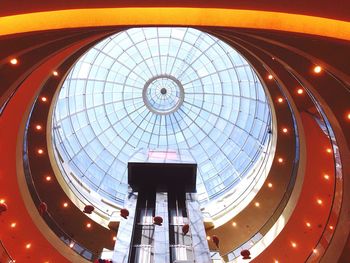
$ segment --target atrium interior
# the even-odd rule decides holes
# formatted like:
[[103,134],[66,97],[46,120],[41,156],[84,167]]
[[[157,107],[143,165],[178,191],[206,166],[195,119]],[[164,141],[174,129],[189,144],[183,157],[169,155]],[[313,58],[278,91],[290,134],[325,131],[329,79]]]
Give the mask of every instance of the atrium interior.
[[0,149],[0,262],[101,262],[128,263],[201,262],[206,263],[233,262],[350,262],[350,81],[350,27],[349,4],[342,2],[336,8],[322,1],[318,7],[308,4],[275,3],[271,0],[230,3],[226,1],[195,3],[184,0],[175,0],[165,4],[156,0],[146,4],[136,0],[131,3],[105,1],[48,3],[40,0],[36,3],[6,4],[0,10]]

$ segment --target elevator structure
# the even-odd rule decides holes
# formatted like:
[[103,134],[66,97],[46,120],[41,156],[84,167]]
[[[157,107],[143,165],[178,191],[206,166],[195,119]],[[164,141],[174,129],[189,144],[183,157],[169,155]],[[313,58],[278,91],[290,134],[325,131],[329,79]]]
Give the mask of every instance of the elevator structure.
[[128,164],[128,174],[129,192],[125,202],[124,208],[130,212],[127,219],[122,218],[120,222],[112,262],[123,263],[207,263],[211,262],[202,215],[199,204],[196,198],[196,177],[197,165],[186,151],[149,151],[141,150],[135,154]]

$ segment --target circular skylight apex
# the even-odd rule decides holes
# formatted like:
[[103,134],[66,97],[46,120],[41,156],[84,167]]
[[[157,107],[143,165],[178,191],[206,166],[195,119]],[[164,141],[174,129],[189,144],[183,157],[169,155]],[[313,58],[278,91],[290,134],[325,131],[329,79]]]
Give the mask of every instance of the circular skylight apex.
[[246,175],[254,165],[256,160],[266,154],[266,146],[268,142],[268,128],[271,124],[270,111],[263,88],[254,71],[243,57],[227,44],[213,36],[192,28],[134,28],[116,34],[100,42],[79,59],[68,75],[60,91],[54,113],[53,132],[55,147],[64,163],[61,167],[68,180],[72,172],[79,182],[105,198],[122,206],[127,190],[127,164],[131,156],[140,149],[165,149],[169,152],[188,151],[198,164],[197,177],[197,190],[199,200],[203,205],[233,189]]
[[147,81],[143,89],[143,93],[142,94],[144,102],[148,109],[154,113],[159,114],[169,114],[175,112],[182,104],[184,100],[184,89],[181,83],[174,77],[170,75],[166,75],[162,75],[156,76]]

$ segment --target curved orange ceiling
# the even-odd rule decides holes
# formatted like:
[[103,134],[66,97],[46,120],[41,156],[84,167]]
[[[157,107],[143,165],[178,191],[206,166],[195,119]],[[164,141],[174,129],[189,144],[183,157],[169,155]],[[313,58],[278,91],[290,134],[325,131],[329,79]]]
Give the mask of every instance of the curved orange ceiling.
[[214,8],[255,10],[279,12],[300,14],[331,18],[341,20],[350,21],[350,14],[348,11],[350,8],[350,2],[346,0],[339,0],[335,3],[329,0],[309,1],[299,1],[281,0],[277,1],[271,0],[236,0],[232,1],[224,0],[218,0],[214,1],[208,0],[197,1],[189,0],[169,0],[165,1],[161,0],[117,0],[106,0],[102,1],[98,0],[79,0],[73,1],[69,0],[51,1],[44,0],[28,1],[2,1],[0,11],[0,16],[4,16],[25,13],[29,13],[46,11],[72,9],[90,8],[136,7],[189,7]]
[[69,28],[102,26],[155,25],[172,25],[232,27],[280,30],[285,31],[310,34],[350,40],[350,22],[326,18],[296,14],[292,14],[277,12],[215,8],[179,8],[151,7],[147,8],[133,7],[131,8],[103,8],[63,10],[40,12],[0,17],[0,36],[4,35],[42,30]]

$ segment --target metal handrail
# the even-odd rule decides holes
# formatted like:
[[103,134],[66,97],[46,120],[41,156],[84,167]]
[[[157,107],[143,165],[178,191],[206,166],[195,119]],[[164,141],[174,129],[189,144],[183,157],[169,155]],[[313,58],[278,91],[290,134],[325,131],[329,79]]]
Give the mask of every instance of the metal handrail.
[[286,206],[287,204],[295,184],[299,163],[300,154],[299,135],[297,127],[297,123],[294,115],[293,110],[288,101],[287,102],[292,113],[293,126],[295,133],[295,157],[293,161],[293,164],[291,173],[291,177],[288,184],[285,192],[282,198],[277,207],[273,213],[265,223],[252,237],[242,244],[240,246],[236,247],[229,252],[222,255],[223,258],[228,258],[229,262],[239,257],[240,255],[239,251],[250,248],[256,243],[262,239],[264,235],[261,233],[265,233],[267,229],[271,227],[271,223],[275,222]]
[[[44,212],[42,216],[43,219],[47,225],[59,238],[63,242],[79,255],[86,259],[91,261],[97,259],[99,256],[85,247],[75,240],[62,229],[49,212]],[[30,119],[33,109],[34,105],[33,105],[26,125],[23,140],[23,164],[25,180],[26,180],[29,192],[36,207],[38,207],[42,201],[33,181],[32,173],[30,167],[28,153],[28,134]]]
[[10,263],[14,262],[13,258],[10,255],[4,245],[2,241],[0,239],[0,262],[3,263]]
[[[319,116],[316,116],[314,113],[312,116],[317,122],[320,127],[323,131],[328,137],[333,150],[333,155],[335,178],[343,178],[342,163],[339,152],[335,149],[338,149],[338,145],[333,128],[328,119],[327,116],[319,102],[308,88],[305,88],[307,92],[314,104],[314,106],[317,111]],[[339,210],[340,208],[335,205],[335,201],[342,200],[342,195],[337,196],[333,195],[331,209],[328,216],[326,225],[330,224],[331,215],[334,211],[339,217]],[[322,248],[324,252],[327,249],[323,246],[322,240],[327,234],[326,228],[324,228],[320,237],[315,247],[316,251],[320,253]],[[305,262],[311,262],[315,254],[312,250],[309,255]],[[347,88],[347,86],[335,76],[331,75],[334,78],[340,83]],[[330,236],[327,244],[329,245],[333,237],[333,231],[331,236]],[[337,185],[335,182],[334,187],[334,193],[338,192],[337,191]],[[324,253],[318,258],[323,259]],[[343,189],[343,183],[338,187]],[[300,82],[301,82],[295,75],[294,77]],[[338,211],[335,210],[338,209]]]

